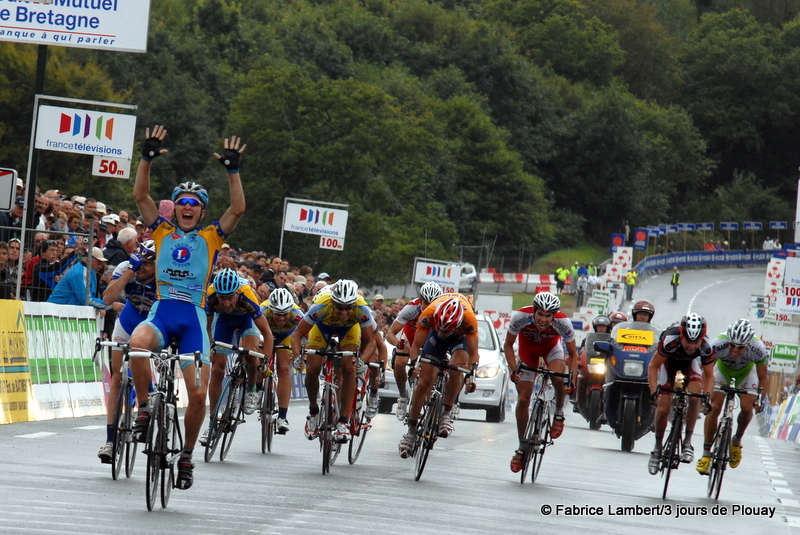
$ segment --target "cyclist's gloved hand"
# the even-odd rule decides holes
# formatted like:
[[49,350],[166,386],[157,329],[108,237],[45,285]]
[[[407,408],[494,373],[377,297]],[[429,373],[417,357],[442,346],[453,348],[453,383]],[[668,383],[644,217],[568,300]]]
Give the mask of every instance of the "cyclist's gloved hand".
[[240,152],[236,150],[229,148],[225,148],[222,156],[217,159],[226,169],[230,173],[238,172],[240,167]]
[[653,406],[658,404],[658,400],[659,392],[657,391],[652,393],[651,394],[649,398],[650,402]]
[[132,253],[129,258],[129,264],[131,269],[135,272],[140,268],[143,263],[143,259],[138,253]]
[[569,382],[566,387],[566,394],[569,396],[574,396],[576,392],[576,387],[575,383],[571,382]]
[[521,371],[518,369],[512,372],[510,376],[510,380],[514,383],[516,384],[520,381],[521,377]]
[[151,161],[162,154],[161,147],[161,140],[157,137],[150,137],[144,140],[142,151],[142,158],[147,161]]
[[294,369],[298,371],[302,370],[305,366],[305,362],[302,356],[297,356],[293,358],[293,365]]
[[703,400],[702,405],[703,415],[708,415],[711,411],[712,407],[711,404],[707,398]]
[[397,350],[401,350],[405,349],[405,341],[406,340],[403,339],[399,340],[396,346]]

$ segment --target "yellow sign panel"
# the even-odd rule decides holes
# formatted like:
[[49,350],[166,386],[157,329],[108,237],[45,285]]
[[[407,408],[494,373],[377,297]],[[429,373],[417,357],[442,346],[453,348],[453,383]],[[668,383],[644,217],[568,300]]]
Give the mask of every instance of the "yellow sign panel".
[[30,413],[32,402],[31,378],[28,357],[23,306],[21,301],[3,300],[0,306],[0,424],[31,420]]
[[654,337],[655,333],[652,331],[648,331],[629,329],[618,329],[616,333],[616,342],[624,344],[649,345],[654,345]]

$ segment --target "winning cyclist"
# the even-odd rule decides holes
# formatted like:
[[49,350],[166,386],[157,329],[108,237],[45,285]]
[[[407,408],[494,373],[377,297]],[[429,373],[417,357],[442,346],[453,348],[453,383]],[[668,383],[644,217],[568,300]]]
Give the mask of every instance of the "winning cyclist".
[[[519,335],[519,361],[530,367],[539,367],[540,359],[544,359],[547,368],[558,373],[566,373],[568,367],[576,378],[579,359],[576,347],[575,335],[571,321],[567,316],[559,311],[561,303],[557,295],[549,292],[541,292],[535,295],[532,306],[526,306],[512,314],[504,345],[504,350],[511,374],[510,378],[516,385],[518,396],[516,415],[517,428],[520,443],[510,463],[511,470],[516,473],[522,469],[523,443],[526,428],[528,423],[530,402],[533,391],[533,380],[523,380],[517,368],[518,364],[517,356],[514,351],[514,344]],[[561,436],[564,428],[564,403],[566,395],[565,383],[561,380],[552,381],[555,392],[555,408],[551,432],[551,438],[555,439]],[[562,345],[562,338],[569,354],[569,360],[565,363]]]
[[[224,268],[215,276],[213,284],[208,287],[206,301],[207,323],[210,339],[227,344],[233,344],[235,333],[239,333],[239,345],[248,350],[258,351],[262,336],[265,355],[271,353],[273,345],[273,337],[252,287],[234,269]],[[210,407],[215,410],[221,393],[229,350],[222,348],[215,348],[212,358],[212,370],[208,388]],[[259,394],[257,390],[259,358],[247,355],[245,359],[248,381],[248,386],[245,396],[244,413],[250,415],[259,407]],[[200,444],[206,444],[208,433],[207,429],[200,439]],[[211,419],[217,416],[212,414]]]
[[[687,392],[699,394],[703,385],[701,381],[710,377],[714,356],[710,341],[706,334],[706,320],[694,312],[682,318],[679,326],[669,327],[661,333],[657,351],[653,356],[648,367],[648,379],[651,395],[651,402],[657,405],[655,416],[655,447],[651,454],[648,466],[649,473],[653,475],[658,473],[663,445],[663,439],[671,406],[672,394],[664,392],[658,397],[657,390],[658,385],[674,388],[675,375],[679,370],[683,374]],[[699,398],[690,398],[686,419],[681,461],[685,463],[693,462],[694,454],[691,439],[699,412]]]
[[[150,196],[150,171],[153,159],[167,152],[160,147],[168,131],[161,125],[147,130],[133,191],[133,195],[145,225],[149,227],[156,247],[156,275],[158,299],[146,319],[132,333],[130,343],[132,347],[156,351],[166,346],[173,338],[177,340],[180,354],[200,351],[204,363],[209,364],[209,342],[205,322],[205,291],[210,280],[215,259],[226,238],[233,230],[245,211],[245,200],[239,172],[240,155],[246,148],[236,136],[224,142],[224,156],[214,155],[227,170],[231,203],[219,220],[205,227],[199,225],[209,201],[206,189],[194,182],[183,182],[174,189],[171,198],[175,206],[175,224],[160,216],[156,204]],[[203,366],[199,389],[193,380],[185,380],[189,402],[184,416],[185,442],[178,464],[176,485],[180,490],[192,487],[194,465],[190,459],[204,419],[209,372]],[[144,359],[132,359],[131,367],[139,404],[139,410],[133,434],[136,440],[143,441],[150,421],[147,392],[151,373],[150,362]],[[194,377],[194,363],[181,363],[184,377]]]
[[[358,294],[358,286],[354,281],[343,279],[336,282],[329,291],[321,290],[302,321],[290,337],[294,359],[300,358],[302,338],[308,338],[307,349],[322,349],[327,347],[331,337],[338,336],[338,349],[342,351],[365,351],[373,336],[375,324],[365,299]],[[335,440],[340,443],[346,442],[350,439],[349,424],[351,405],[355,390],[355,359],[351,357],[342,357],[340,366],[341,378],[339,394],[340,408]],[[311,440],[315,438],[318,412],[319,377],[325,357],[318,355],[307,355],[305,384],[309,400],[309,415],[306,421],[305,435]]]
[[[296,304],[291,292],[284,288],[278,288],[271,292],[268,299],[261,306],[275,341],[276,345],[289,346],[291,342],[291,336],[304,317],[302,310]],[[284,349],[276,351],[276,363],[278,380],[277,385],[277,393],[279,413],[276,421],[278,434],[286,434],[289,430],[289,425],[287,417],[292,385],[290,373],[292,358],[292,351]]]
[[[413,342],[417,328],[417,319],[424,309],[428,307],[431,303],[442,295],[442,287],[434,282],[426,282],[420,289],[418,298],[411,301],[402,309],[386,334],[386,340],[395,346],[398,351],[402,351]],[[407,372],[408,356],[395,355],[392,365],[398,389],[399,395],[397,402],[396,416],[398,420],[403,421],[407,413],[408,394],[407,385]]]
[[[147,316],[156,299],[155,262],[156,251],[152,239],[139,245],[139,252],[130,256],[129,260],[121,262],[114,271],[111,282],[103,294],[104,303],[111,306],[124,292],[126,302],[115,322],[112,338],[114,342],[128,342],[133,331]],[[115,348],[112,352],[112,358],[110,370],[111,376],[107,410],[107,441],[97,454],[103,464],[111,464],[113,460],[114,418],[121,382],[120,370],[122,363],[122,350]]]
[[[470,367],[479,362],[477,320],[469,300],[461,293],[445,293],[424,309],[417,321],[417,328],[410,352],[410,356],[416,363],[420,350],[427,358],[437,361],[443,360],[449,351],[451,356],[450,364],[461,367]],[[427,363],[422,363],[420,367],[419,380],[412,396],[412,401],[408,416],[408,431],[402,438],[399,445],[400,456],[405,459],[409,456],[416,436],[418,419],[426,399],[429,395],[438,374],[438,367]],[[451,411],[463,384],[463,373],[451,371],[444,396],[444,413],[440,422],[438,436],[446,438],[453,433],[454,428]],[[469,391],[475,391],[474,378],[468,386]]]
[[[769,353],[762,342],[757,338],[749,321],[745,319],[739,319],[728,327],[727,331],[715,339],[712,344],[716,357],[713,379],[714,386],[721,383],[730,384],[731,379],[735,379],[735,388],[754,390],[760,387],[764,393],[768,388],[767,366]],[[706,415],[703,455],[697,464],[697,471],[704,475],[708,474],[711,461],[711,449],[718,420],[726,395],[722,390],[714,390],[711,395],[711,411]],[[730,468],[737,468],[743,455],[741,441],[746,429],[752,418],[756,396],[748,394],[740,394],[740,411],[738,416],[736,433],[732,437],[730,460]],[[712,391],[713,386],[706,383],[706,391]]]

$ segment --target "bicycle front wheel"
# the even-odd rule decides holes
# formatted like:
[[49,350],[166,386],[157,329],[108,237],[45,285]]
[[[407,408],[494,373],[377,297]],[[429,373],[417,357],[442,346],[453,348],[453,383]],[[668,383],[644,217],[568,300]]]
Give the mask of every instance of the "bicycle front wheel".
[[161,394],[157,394],[152,397],[152,404],[149,409],[150,413],[150,423],[148,429],[145,450],[147,456],[146,479],[146,495],[147,507],[149,511],[153,510],[158,492],[158,488],[161,469],[162,457],[164,453],[161,448],[162,444],[163,430],[161,426],[163,425],[163,416]]
[[680,462],[681,434],[683,425],[683,420],[681,416],[676,416],[673,421],[671,429],[666,443],[662,451],[662,461],[661,466],[665,476],[664,487],[662,495],[662,499],[666,499],[671,473],[673,469],[677,469]]
[[165,455],[162,463],[161,484],[161,504],[163,508],[167,507],[172,489],[175,481],[175,463],[183,447],[183,442],[181,437],[177,411],[176,407],[171,404],[165,404],[164,415],[164,447]]
[[366,416],[366,409],[369,399],[369,394],[367,389],[361,399],[361,406],[360,410],[353,409],[351,413],[350,422],[351,438],[348,451],[348,462],[353,465],[357,460],[363,447],[367,433],[371,426],[370,422]]
[[430,452],[438,436],[439,423],[443,407],[443,403],[440,392],[434,390],[430,398],[425,407],[425,413],[419,424],[417,434],[418,444],[415,455],[415,469],[414,476],[416,482],[420,479],[425,467]]
[[525,434],[522,463],[522,468],[520,472],[520,483],[524,484],[527,478],[530,463],[533,457],[534,445],[538,437],[538,433],[537,424],[539,420],[539,414],[541,410],[542,404],[541,400],[536,399],[534,402],[531,412],[530,412]]
[[727,422],[723,420],[720,425],[712,450],[711,464],[709,470],[709,479],[707,491],[708,498],[713,496],[717,501],[721,490],[722,482],[728,459],[728,453],[730,448],[731,430]]
[[244,401],[246,386],[246,377],[231,380],[232,385],[223,419],[225,423],[222,429],[222,443],[220,453],[220,461],[224,461],[229,451],[238,426],[244,419]]
[[333,441],[337,416],[334,397],[331,385],[326,384],[323,389],[320,407],[318,426],[318,434],[321,442],[322,460],[322,471],[323,475],[329,473],[332,462],[331,459],[334,454],[334,446]]
[[227,405],[227,401],[230,396],[231,390],[231,380],[226,377],[223,381],[223,387],[213,413],[210,419],[209,431],[205,448],[204,457],[205,462],[210,462],[213,457],[222,436],[222,430],[225,425],[224,415]]
[[271,452],[272,441],[275,433],[276,421],[276,412],[277,402],[275,390],[275,383],[272,375],[266,379],[263,391],[260,419],[261,419],[262,453]]
[[546,449],[549,444],[550,438],[550,420],[549,409],[544,402],[538,401],[539,406],[537,412],[536,425],[537,429],[534,435],[534,443],[532,457],[531,482],[534,483],[538,476]]
[[120,387],[113,421],[114,429],[112,461],[112,479],[117,480],[121,472],[123,463],[126,438],[126,432],[130,431],[129,426],[126,431],[125,420],[128,402],[127,393],[129,386],[129,378],[124,378]]
[[125,403],[126,407],[124,413],[123,425],[125,430],[124,436],[125,450],[126,477],[130,478],[132,474],[136,458],[138,443],[134,441],[132,435],[134,410],[136,399],[135,391],[132,382],[129,382],[128,395]]

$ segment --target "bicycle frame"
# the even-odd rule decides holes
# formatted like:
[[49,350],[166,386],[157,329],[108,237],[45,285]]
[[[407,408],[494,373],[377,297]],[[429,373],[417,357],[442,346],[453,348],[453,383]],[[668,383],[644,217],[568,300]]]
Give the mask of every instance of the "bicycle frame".
[[277,352],[282,350],[291,352],[291,346],[282,345],[278,345],[273,348],[273,353],[263,361],[262,380],[262,399],[259,419],[261,423],[262,439],[262,455],[271,452],[272,440],[277,431],[277,423],[278,405],[276,381],[278,380],[278,376],[276,366]]

